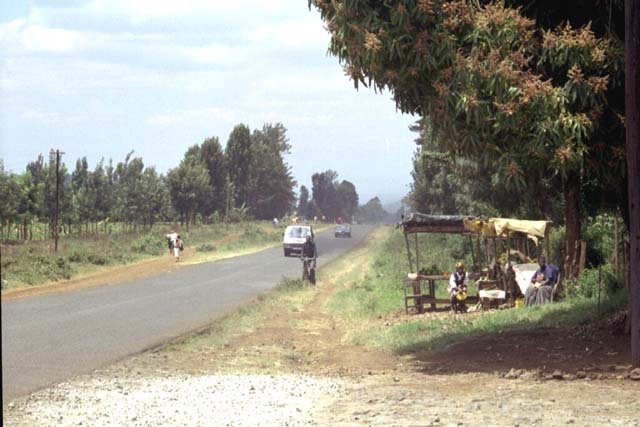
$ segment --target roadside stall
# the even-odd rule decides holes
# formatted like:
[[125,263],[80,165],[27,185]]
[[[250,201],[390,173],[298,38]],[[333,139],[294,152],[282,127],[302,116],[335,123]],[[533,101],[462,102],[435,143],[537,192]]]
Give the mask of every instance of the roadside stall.
[[[469,276],[476,282],[478,295],[466,297],[469,303],[482,302],[481,306],[486,309],[504,304],[513,305],[516,299],[522,296],[533,273],[531,266],[532,262],[542,250],[541,239],[545,242],[544,252],[549,254],[549,221],[533,221],[503,218],[482,219],[474,216],[446,215],[430,215],[418,213],[411,213],[403,217],[401,224],[405,238],[409,270],[404,286],[405,309],[407,313],[411,310],[421,313],[425,311],[425,306],[429,306],[431,310],[435,310],[437,304],[450,304],[450,299],[436,298],[436,285],[444,281],[446,287],[450,275],[424,274],[421,265],[421,250],[419,234],[426,233],[461,234],[469,239],[473,264]],[[524,268],[518,268],[522,263]]]

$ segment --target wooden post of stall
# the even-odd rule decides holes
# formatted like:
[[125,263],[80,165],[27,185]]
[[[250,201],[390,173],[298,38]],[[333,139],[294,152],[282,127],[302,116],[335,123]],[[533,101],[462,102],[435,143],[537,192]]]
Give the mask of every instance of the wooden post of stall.
[[549,261],[547,262],[552,262],[551,258],[549,257],[551,256],[550,249],[549,229],[547,223],[547,227],[545,227],[544,239],[545,241],[545,258]]
[[487,237],[483,237],[483,242],[485,250],[485,256],[487,264],[487,266],[490,266],[492,264],[489,250],[489,246]]
[[436,305],[435,301],[436,297],[435,288],[435,281],[434,279],[430,279],[428,280],[429,288],[429,293],[432,300],[432,302],[430,305],[432,311],[436,311]]
[[493,249],[493,256],[494,261],[498,261],[498,252],[497,241],[497,237],[492,237]]
[[415,233],[414,235],[416,255],[416,271],[417,277],[413,287],[414,291],[414,295],[419,295],[416,299],[416,303],[418,307],[418,312],[423,314],[424,308],[422,298],[420,271],[420,255],[419,246],[418,233]]
[[411,255],[411,251],[408,236],[406,232],[405,233],[405,239],[407,251],[408,260],[409,268],[410,273],[413,273],[413,265]]
[[418,233],[416,233],[414,234],[415,238],[415,242],[416,258],[416,273],[420,274],[420,269],[419,264],[420,266],[420,253],[419,248]]
[[474,253],[474,249],[473,240],[470,234],[469,236],[468,236],[471,249],[472,263],[472,272],[475,268],[476,264],[476,256]]

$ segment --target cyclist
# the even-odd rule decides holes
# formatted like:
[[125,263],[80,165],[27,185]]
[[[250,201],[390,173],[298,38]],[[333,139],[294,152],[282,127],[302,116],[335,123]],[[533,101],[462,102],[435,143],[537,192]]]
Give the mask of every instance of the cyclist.
[[305,242],[302,249],[302,256],[306,258],[310,258],[314,259],[317,258],[317,251],[315,243],[313,240],[311,235],[307,235],[306,238]]
[[305,242],[302,248],[301,256],[303,263],[303,280],[308,280],[315,285],[315,271],[316,265],[317,251],[315,243],[313,240],[311,235],[307,235]]

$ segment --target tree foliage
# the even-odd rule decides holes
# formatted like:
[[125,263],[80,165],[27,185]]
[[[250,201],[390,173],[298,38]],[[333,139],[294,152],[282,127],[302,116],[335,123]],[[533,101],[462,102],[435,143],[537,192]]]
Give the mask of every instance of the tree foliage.
[[[229,221],[252,216],[259,219],[269,219],[286,215],[293,209],[295,201],[294,188],[296,184],[284,159],[290,148],[285,126],[278,124],[267,124],[251,133],[246,125],[237,125],[229,137],[225,152],[217,137],[206,138],[202,143],[188,147],[179,165],[168,172],[166,176],[157,172],[154,167],[145,167],[142,157],[133,157],[133,151],[114,166],[111,160],[106,164],[102,158],[91,171],[86,157],[78,158],[70,175],[63,161],[60,166],[59,222],[65,234],[108,232],[112,222],[124,223],[127,229],[149,228],[159,221],[179,221],[187,225],[199,220],[205,222],[226,217]],[[5,171],[0,158],[0,192],[3,196],[3,204],[0,208],[0,235],[5,238],[31,239],[34,224],[46,224],[48,234],[52,235],[56,204],[56,176],[55,155],[51,154],[47,163],[42,155],[27,164],[24,173],[16,174]],[[227,211],[227,200],[233,203]]]
[[332,170],[328,170],[324,172],[312,174],[312,200],[307,210],[309,215],[318,216],[324,216],[328,219],[333,220],[340,217],[346,220],[352,219],[358,208],[358,195],[355,186],[350,182],[345,180],[338,181],[338,173]]
[[[581,193],[585,177],[597,188],[625,188],[622,109],[620,100],[623,51],[618,34],[601,25],[595,28],[584,19],[575,26],[565,17],[560,6],[543,7],[549,2],[522,2],[525,8],[513,8],[521,2],[453,0],[408,0],[381,2],[310,0],[309,5],[318,9],[331,35],[329,52],[338,57],[355,86],[364,85],[391,92],[400,111],[430,118],[434,144],[440,153],[469,162],[473,171],[492,170],[492,178],[506,189],[527,190],[530,184],[561,178],[559,187],[563,190],[568,249],[580,235]],[[622,206],[623,192],[613,191],[608,201]],[[594,14],[599,10],[594,0],[588,3]],[[531,16],[541,19],[538,24]]]
[[385,219],[389,217],[389,213],[384,209],[378,197],[374,197],[367,202],[363,205],[359,207],[358,216],[361,221],[369,223],[376,223],[384,221]]

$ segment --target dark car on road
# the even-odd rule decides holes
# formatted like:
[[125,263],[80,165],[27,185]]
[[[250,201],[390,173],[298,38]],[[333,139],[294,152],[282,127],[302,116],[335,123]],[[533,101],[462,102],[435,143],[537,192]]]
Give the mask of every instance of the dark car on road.
[[339,237],[346,237],[351,238],[351,226],[348,224],[340,224],[335,227],[334,232],[334,237],[338,238]]

